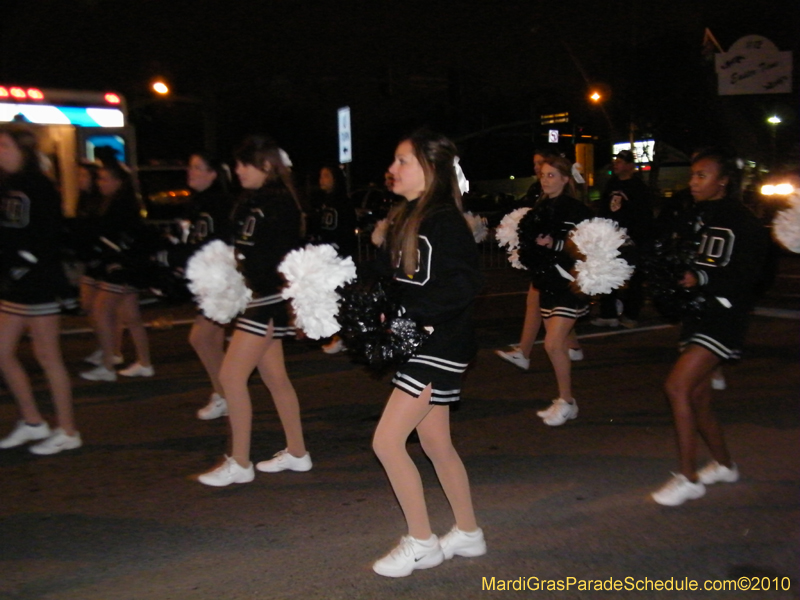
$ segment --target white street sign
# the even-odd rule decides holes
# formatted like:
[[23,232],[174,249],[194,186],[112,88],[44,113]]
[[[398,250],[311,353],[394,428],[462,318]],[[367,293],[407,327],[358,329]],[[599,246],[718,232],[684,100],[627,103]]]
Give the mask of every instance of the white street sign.
[[350,114],[350,107],[343,107],[338,109],[339,154],[339,162],[343,164],[352,162],[352,146]]

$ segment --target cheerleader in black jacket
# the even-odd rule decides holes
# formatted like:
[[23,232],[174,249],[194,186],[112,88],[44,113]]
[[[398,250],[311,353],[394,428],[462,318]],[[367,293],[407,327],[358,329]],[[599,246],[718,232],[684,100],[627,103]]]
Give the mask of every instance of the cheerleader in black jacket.
[[82,378],[94,381],[116,381],[117,373],[114,369],[118,348],[120,326],[127,326],[134,344],[137,360],[118,373],[127,377],[150,377],[154,375],[154,368],[151,362],[149,341],[139,307],[139,293],[140,275],[137,270],[148,262],[148,251],[144,242],[148,236],[141,214],[141,207],[134,191],[131,174],[125,165],[118,163],[109,163],[100,168],[98,174],[98,187],[103,198],[96,227],[96,244],[101,250],[101,266],[97,273],[98,284],[89,313],[102,351],[102,363],[95,368],[80,374]]
[[[82,446],[81,438],[75,427],[70,379],[63,361],[60,345],[60,312],[67,299],[74,308],[78,302],[68,294],[67,284],[60,258],[60,249],[56,241],[60,239],[62,220],[60,197],[52,183],[41,171],[35,134],[23,126],[11,124],[0,126],[0,370],[18,405],[22,418],[12,432],[0,441],[0,448],[11,448],[31,441],[40,440],[29,449],[36,454],[52,454]],[[30,331],[35,357],[45,373],[55,407],[59,426],[52,433],[37,407],[29,379],[16,355],[18,344],[26,329]]]
[[[187,258],[208,242],[218,239],[228,241],[231,236],[232,199],[228,192],[229,172],[222,162],[206,153],[195,153],[188,159],[187,182],[193,193],[188,210],[182,220],[188,223]],[[190,331],[189,341],[202,363],[211,380],[213,391],[207,405],[197,411],[198,418],[208,420],[227,415],[228,411],[223,389],[219,379],[219,374],[224,356],[225,327],[198,313]]]
[[276,472],[284,470],[309,471],[313,465],[304,443],[298,398],[285,369],[282,338],[294,335],[294,329],[290,326],[287,302],[280,297],[284,281],[276,269],[286,254],[300,244],[302,214],[288,168],[277,145],[270,138],[252,135],[236,152],[236,172],[245,193],[235,210],[233,225],[236,232],[234,242],[240,269],[253,296],[244,314],[237,319],[234,333],[222,363],[220,378],[228,408],[232,437],[231,454],[216,468],[199,476],[199,482],[212,486],[226,486],[232,483],[246,483],[254,480],[254,467],[250,460],[252,421],[252,408],[248,385],[250,374],[256,368],[272,396],[286,437],[287,447],[269,460],[260,462],[255,466],[259,471]]
[[592,216],[591,211],[575,197],[576,191],[570,160],[560,156],[546,157],[541,169],[542,197],[536,205],[520,222],[520,227],[523,232],[526,223],[538,218],[545,230],[532,241],[548,250],[543,252],[544,266],[538,269],[528,266],[533,275],[533,284],[540,292],[540,307],[546,330],[544,346],[555,373],[560,396],[554,400],[549,408],[537,413],[547,425],[558,426],[577,417],[578,407],[572,393],[571,376],[570,340],[577,319],[588,313],[588,303],[585,296],[575,293],[571,288],[568,273],[574,265],[574,261],[564,249],[569,234],[576,225]]
[[[686,316],[681,333],[681,353],[665,383],[665,390],[671,404],[675,423],[679,458],[679,471],[660,489],[652,494],[655,501],[664,505],[675,506],[704,495],[706,485],[721,482],[736,482],[739,476],[737,467],[732,461],[719,423],[711,408],[713,371],[723,362],[740,358],[746,326],[768,247],[767,233],[737,197],[739,178],[735,157],[723,150],[711,148],[698,152],[692,159],[690,188],[696,204],[699,244],[693,268],[685,273],[679,283],[682,287],[702,291],[705,307],[699,316]],[[708,448],[713,460],[698,472],[696,466],[698,432]]]
[[[372,566],[375,571],[383,576],[397,577],[409,575],[414,569],[430,568],[455,555],[478,556],[486,552],[483,534],[476,523],[466,471],[450,439],[449,406],[459,400],[462,375],[476,351],[472,326],[472,303],[481,286],[476,245],[460,209],[460,195],[454,166],[455,146],[442,136],[423,131],[413,134],[398,145],[390,171],[394,177],[393,192],[407,199],[394,216],[387,241],[394,267],[394,278],[402,292],[402,303],[407,315],[432,332],[430,338],[419,347],[412,358],[398,370],[393,380],[394,390],[388,401],[374,435],[373,448],[385,469],[406,518],[409,531],[396,548]],[[455,516],[456,526],[440,539],[432,533],[419,474],[406,449],[407,438],[414,429],[418,434],[422,448],[432,462]]]

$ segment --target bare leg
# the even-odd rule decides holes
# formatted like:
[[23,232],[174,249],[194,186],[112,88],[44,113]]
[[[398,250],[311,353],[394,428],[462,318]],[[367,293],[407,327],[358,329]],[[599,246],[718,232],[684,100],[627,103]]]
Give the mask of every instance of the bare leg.
[[529,358],[540,328],[542,323],[542,319],[540,307],[540,297],[539,290],[530,285],[527,293],[526,302],[526,310],[519,348],[525,358]]
[[305,456],[306,452],[303,435],[299,403],[295,390],[286,371],[281,339],[272,339],[267,347],[258,365],[259,374],[272,395],[285,434],[288,453],[297,458]]
[[544,344],[547,353],[556,375],[559,393],[559,397],[570,403],[573,399],[571,385],[571,362],[568,352],[568,337],[575,324],[575,319],[563,317],[551,317],[545,321],[546,334]]
[[439,405],[434,407],[416,428],[423,449],[432,462],[454,515],[457,527],[463,531],[474,531],[478,528],[472,503],[468,477],[462,461],[452,443],[450,431],[450,406]]
[[407,521],[409,535],[418,539],[429,539],[432,534],[420,475],[406,448],[407,439],[410,434],[431,411],[434,407],[429,404],[431,388],[427,387],[418,399],[396,388],[392,392],[376,429],[373,440],[373,449],[384,468]]
[[91,320],[91,314],[95,297],[97,292],[96,286],[82,280],[79,285],[79,290],[80,306],[87,314]]
[[569,333],[567,338],[567,342],[568,348],[573,350],[577,350],[582,349],[576,333],[574,326]]
[[[133,341],[137,356],[137,362],[144,367],[152,366],[150,353],[148,336],[141,315],[138,302],[138,292],[129,292],[121,295],[121,299],[119,303],[119,322],[124,324],[128,327]],[[119,333],[119,328],[111,331],[114,335]],[[120,333],[117,342],[122,337]]]
[[696,388],[692,398],[692,405],[695,415],[697,430],[709,449],[714,460],[728,468],[732,467],[731,457],[726,445],[722,429],[711,407],[712,399],[712,391],[709,377],[708,386],[705,382]]
[[189,335],[189,341],[200,359],[211,381],[214,392],[224,397],[224,392],[219,379],[219,375],[225,353],[224,349],[225,327],[201,315],[197,315]]
[[91,313],[94,321],[95,332],[103,354],[103,366],[109,370],[113,370],[114,340],[118,324],[117,311],[123,295],[110,292],[101,289],[96,292]]
[[60,314],[30,318],[30,325],[34,351],[36,358],[43,370],[48,381],[56,411],[58,423],[67,435],[73,436],[76,432],[74,420],[71,384],[69,375],[64,364],[60,344]]
[[19,341],[27,325],[27,317],[0,312],[0,370],[9,389],[12,393],[17,403],[23,420],[28,424],[35,425],[43,422],[43,418],[36,404],[28,376],[18,359],[16,355]]
[[711,387],[710,381],[713,370],[719,365],[720,361],[718,357],[703,347],[690,344],[681,354],[669,374],[665,383],[665,391],[672,407],[678,447],[680,472],[691,481],[697,481],[696,467],[697,445],[696,434],[699,427],[693,404],[700,406],[702,415],[707,420],[704,424],[704,432],[712,437],[712,441],[716,446],[720,456],[715,458],[724,460],[724,464],[729,465],[729,457],[726,449],[722,453],[719,447],[725,448],[720,430],[716,439],[714,429],[719,427],[714,418],[710,417],[713,423],[709,424]]
[[[80,304],[82,308],[87,314],[88,319],[97,336],[99,341],[97,314],[98,306],[97,302],[100,291],[96,285],[91,285],[85,281],[81,281],[80,286]],[[115,356],[121,356],[122,352],[122,343],[125,325],[119,318],[115,317],[115,324],[113,347]]]
[[252,427],[252,405],[248,385],[249,377],[261,359],[271,339],[271,329],[266,338],[236,329],[234,333],[220,370],[220,380],[228,406],[231,435],[231,456],[244,468],[250,466],[250,451]]

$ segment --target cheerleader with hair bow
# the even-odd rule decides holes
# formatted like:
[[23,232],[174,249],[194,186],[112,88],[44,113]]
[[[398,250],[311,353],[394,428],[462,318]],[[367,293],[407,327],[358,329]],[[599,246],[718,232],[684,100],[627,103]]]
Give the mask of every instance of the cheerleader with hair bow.
[[[245,192],[233,213],[234,245],[239,271],[252,295],[243,314],[237,318],[233,335],[222,363],[219,379],[226,399],[231,431],[231,454],[217,467],[199,476],[197,480],[206,485],[220,487],[236,483],[252,482],[256,469],[263,472],[308,471],[313,465],[305,446],[298,399],[285,367],[282,338],[294,335],[294,328],[290,326],[287,303],[280,293],[285,283],[277,269],[286,254],[299,245],[302,226],[302,212],[291,177],[287,156],[272,139],[262,136],[249,136],[235,153],[237,175]],[[252,424],[252,407],[248,384],[253,369],[257,369],[272,396],[286,437],[287,446],[273,457],[254,466],[250,459]]]
[[[427,329],[430,335],[398,370],[392,381],[394,389],[385,407],[374,435],[373,448],[385,470],[406,519],[408,534],[402,537],[399,545],[373,565],[374,572],[387,577],[405,577],[417,569],[431,568],[456,555],[475,557],[487,552],[483,534],[476,522],[467,474],[450,437],[450,406],[459,401],[462,375],[476,352],[472,322],[472,304],[482,285],[476,244],[461,210],[461,192],[458,185],[455,147],[446,137],[426,131],[417,131],[399,143],[390,171],[393,176],[392,191],[405,199],[393,214],[386,242],[392,271],[405,315]],[[432,462],[455,517],[455,526],[441,539],[432,533],[420,475],[406,448],[407,437],[416,430],[425,453]]]
[[523,216],[519,223],[519,260],[531,274],[533,287],[539,290],[540,309],[546,332],[543,345],[555,372],[559,394],[550,407],[537,413],[547,425],[558,426],[577,417],[578,407],[572,393],[570,346],[576,320],[588,313],[587,297],[574,291],[572,271],[575,265],[573,257],[564,250],[570,232],[582,222],[592,217],[591,211],[575,197],[576,193],[571,161],[558,155],[544,158],[541,173],[542,195],[533,208]]

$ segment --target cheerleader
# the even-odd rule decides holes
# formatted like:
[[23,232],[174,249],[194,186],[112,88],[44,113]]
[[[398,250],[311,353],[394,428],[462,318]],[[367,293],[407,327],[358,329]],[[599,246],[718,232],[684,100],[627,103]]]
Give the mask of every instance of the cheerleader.
[[[530,366],[530,355],[538,335],[542,321],[540,302],[540,291],[530,284],[526,296],[526,308],[519,345],[513,346],[509,351],[495,350],[497,356],[523,370],[528,370]],[[533,164],[536,181],[530,186],[522,200],[520,206],[534,207],[543,194],[541,169],[545,163],[545,159],[557,156],[549,150],[536,150],[533,155]],[[579,361],[584,359],[584,354],[573,328],[570,335],[568,353],[572,361]]]
[[[766,232],[737,196],[739,189],[739,173],[734,156],[719,148],[709,148],[696,153],[692,159],[690,189],[696,204],[696,233],[700,240],[692,269],[685,272],[678,283],[681,287],[698,291],[705,302],[699,317],[692,315],[684,318],[681,334],[681,353],[666,380],[665,391],[672,408],[678,448],[679,472],[651,496],[658,504],[676,506],[688,500],[702,497],[706,491],[705,486],[719,482],[736,482],[739,477],[738,468],[732,460],[724,439],[722,429],[711,407],[713,372],[723,362],[740,358],[748,317],[767,252]],[[696,472],[697,434],[704,440],[713,460]]]
[[[189,159],[187,175],[188,186],[193,190],[189,211],[184,217],[189,227],[187,243],[189,254],[194,252],[205,244],[216,239],[228,240],[230,236],[230,222],[233,203],[228,191],[229,177],[227,167],[220,161],[205,153],[195,153]],[[213,391],[207,405],[197,411],[197,418],[204,420],[209,420],[228,415],[228,409],[219,375],[224,355],[225,327],[200,313],[196,316],[189,335],[189,342],[199,357],[212,383]]]
[[571,364],[570,347],[574,345],[574,327],[577,319],[588,313],[588,303],[585,296],[576,293],[571,289],[568,271],[574,266],[574,261],[564,250],[569,232],[579,223],[593,216],[591,211],[575,197],[577,193],[570,160],[560,156],[551,156],[544,159],[541,171],[542,196],[532,210],[527,213],[520,222],[520,232],[524,231],[527,223],[538,222],[543,223],[544,231],[536,227],[536,237],[526,242],[548,250],[539,249],[534,254],[543,260],[542,264],[526,264],[532,275],[534,287],[539,290],[540,309],[545,328],[544,347],[556,375],[559,395],[546,410],[537,413],[548,426],[558,426],[577,417],[578,407],[572,393],[571,374]]
[[[392,380],[394,387],[374,434],[373,448],[384,468],[406,519],[409,534],[402,537],[399,545],[372,566],[377,574],[392,577],[408,576],[415,569],[431,568],[454,556],[479,556],[487,552],[483,534],[476,522],[466,470],[452,443],[450,432],[450,406],[460,400],[461,376],[476,353],[472,322],[472,302],[482,285],[477,250],[472,234],[461,212],[461,195],[454,166],[456,148],[447,138],[425,131],[417,131],[398,145],[390,171],[393,176],[393,192],[406,199],[394,215],[387,242],[394,270],[394,279],[400,287],[405,314],[427,328],[432,334],[399,370]],[[416,429],[423,450],[432,462],[455,517],[456,525],[441,539],[432,533],[419,473],[406,449],[407,437]]]
[[[0,441],[0,449],[12,448],[31,441],[39,441],[28,449],[34,454],[47,455],[78,448],[82,445],[81,437],[75,426],[70,379],[63,361],[60,345],[60,312],[69,295],[66,279],[60,259],[60,248],[52,242],[60,238],[62,225],[61,200],[51,181],[43,174],[40,166],[35,133],[18,124],[0,125],[0,261],[0,371],[19,408],[22,417],[12,432]],[[57,415],[58,427],[52,432],[38,409],[28,377],[17,357],[18,343],[27,329],[30,333],[35,357],[45,374]]]
[[288,167],[279,148],[270,138],[251,135],[236,152],[236,173],[245,192],[234,213],[233,225],[236,232],[234,242],[240,269],[253,296],[243,315],[237,319],[234,332],[221,366],[220,380],[227,403],[232,436],[231,443],[232,450],[221,465],[197,478],[202,484],[219,487],[237,483],[246,483],[254,480],[254,467],[250,460],[252,421],[252,408],[248,385],[250,374],[256,368],[272,396],[286,437],[287,447],[269,460],[258,463],[255,468],[264,472],[276,472],[284,470],[309,471],[313,465],[304,443],[298,398],[285,368],[282,338],[294,335],[294,329],[290,327],[287,303],[282,299],[280,291],[284,283],[277,268],[286,253],[299,245],[301,234],[302,213]]
[[81,378],[93,381],[117,381],[117,373],[113,366],[119,362],[118,353],[119,328],[123,325],[129,329],[138,359],[118,374],[128,377],[150,377],[154,375],[147,334],[139,307],[139,293],[135,284],[138,280],[135,262],[146,262],[146,258],[136,256],[142,252],[136,248],[146,234],[138,200],[134,191],[131,174],[122,163],[109,163],[100,168],[98,174],[98,187],[103,198],[97,229],[96,245],[102,249],[101,266],[97,274],[98,283],[89,312],[102,353],[101,364],[93,369],[80,373]]
[[[71,245],[83,262],[83,272],[79,281],[80,305],[85,314],[90,314],[98,288],[101,269],[100,253],[96,250],[92,233],[96,231],[103,205],[103,198],[97,185],[99,164],[92,162],[80,162],[77,169],[79,194],[75,217],[69,221],[72,232]],[[121,324],[115,329],[114,344],[114,355],[112,361],[115,366],[123,363],[124,359],[121,352],[124,328]],[[83,360],[97,367],[103,363],[103,349],[99,347]]]
[[[319,207],[318,238],[320,242],[333,245],[341,257],[351,257],[355,259],[357,252],[357,239],[356,234],[357,222],[354,202],[347,193],[347,186],[345,176],[340,168],[327,164],[320,169],[319,178],[320,193],[314,200],[314,205]],[[327,354],[335,354],[346,349],[339,335],[334,335],[328,343],[322,346],[322,350]]]

